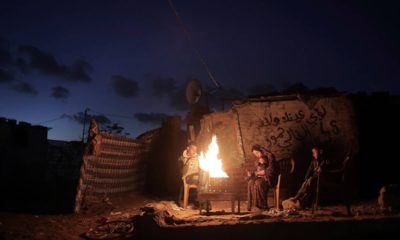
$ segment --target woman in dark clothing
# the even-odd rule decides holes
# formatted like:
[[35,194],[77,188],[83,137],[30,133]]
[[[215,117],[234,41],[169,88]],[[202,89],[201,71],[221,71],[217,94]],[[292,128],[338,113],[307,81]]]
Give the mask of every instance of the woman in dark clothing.
[[256,171],[247,171],[248,179],[247,199],[248,203],[248,210],[251,211],[251,208],[254,207],[265,210],[268,209],[267,195],[270,187],[274,187],[276,185],[278,174],[278,167],[277,163],[273,154],[266,149],[257,144],[252,147],[252,152],[258,160],[256,164]]
[[295,201],[297,200],[300,201],[300,205],[303,207],[310,205],[311,201],[315,200],[317,196],[316,197],[317,191],[319,178],[323,168],[329,163],[322,155],[323,150],[318,147],[312,147],[312,160],[306,173],[304,181],[302,185],[298,191],[296,195],[292,200]]

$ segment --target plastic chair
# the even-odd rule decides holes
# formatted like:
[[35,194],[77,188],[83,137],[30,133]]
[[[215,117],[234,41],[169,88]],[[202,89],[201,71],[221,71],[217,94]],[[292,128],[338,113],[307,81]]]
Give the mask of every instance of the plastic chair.
[[274,190],[274,196],[276,209],[280,210],[280,195],[281,181],[282,177],[286,177],[294,172],[295,164],[295,163],[293,159],[283,159],[279,161],[278,160],[280,174],[278,176],[277,183]]
[[198,188],[198,184],[191,184],[187,183],[187,177],[190,176],[195,175],[198,173],[194,173],[192,174],[186,175],[182,177],[183,185],[183,190],[184,194],[183,199],[183,208],[186,209],[188,205],[188,204],[190,189],[196,189]]

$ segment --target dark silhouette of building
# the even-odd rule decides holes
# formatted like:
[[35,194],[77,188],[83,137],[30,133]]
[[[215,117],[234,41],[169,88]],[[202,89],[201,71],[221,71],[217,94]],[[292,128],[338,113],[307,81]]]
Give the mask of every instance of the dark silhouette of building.
[[0,118],[0,190],[2,193],[0,200],[0,208],[7,211],[26,212],[65,212],[72,211],[74,197],[76,190],[76,186],[79,175],[79,169],[82,160],[83,144],[79,142],[56,141],[47,139],[48,128],[43,126],[36,126],[26,122],[18,122],[12,119]]
[[16,120],[1,118],[0,123],[0,177],[2,182],[7,181],[7,183],[25,181],[28,179],[34,181],[39,181],[45,179],[47,159],[47,149],[48,145],[47,138],[47,128],[43,126],[33,126],[26,122],[19,122],[18,125]]

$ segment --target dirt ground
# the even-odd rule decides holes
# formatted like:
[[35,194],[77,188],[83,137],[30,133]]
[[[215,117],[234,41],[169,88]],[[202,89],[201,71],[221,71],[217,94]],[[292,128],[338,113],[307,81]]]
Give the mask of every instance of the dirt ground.
[[68,239],[72,240],[79,239],[84,239],[83,234],[105,221],[111,221],[115,219],[130,219],[141,212],[140,208],[147,204],[158,200],[147,197],[134,195],[136,196],[127,196],[123,199],[115,199],[101,203],[92,205],[89,210],[83,209],[81,214],[72,214],[42,215],[4,212],[0,212],[0,239],[54,239]]
[[118,230],[107,229],[115,235],[102,235],[103,239],[108,236],[114,239],[239,239],[249,236],[260,236],[265,235],[280,236],[280,239],[292,239],[303,235],[310,239],[319,238],[337,239],[347,237],[354,239],[372,239],[400,232],[400,214],[384,214],[376,206],[375,202],[364,202],[353,205],[353,216],[346,216],[345,206],[336,206],[322,207],[312,214],[311,210],[293,211],[277,211],[273,209],[263,212],[259,211],[247,212],[245,202],[241,202],[241,213],[231,213],[231,207],[230,202],[212,202],[212,208],[209,214],[199,214],[199,210],[192,205],[189,209],[184,209],[178,206],[173,202],[155,198],[135,195],[136,196],[127,196],[122,199],[107,200],[100,204],[92,205],[90,209],[83,209],[82,214],[45,215],[0,212],[0,239],[89,239],[85,233],[107,222],[111,223],[119,220],[131,223],[134,228],[128,235],[114,233]]

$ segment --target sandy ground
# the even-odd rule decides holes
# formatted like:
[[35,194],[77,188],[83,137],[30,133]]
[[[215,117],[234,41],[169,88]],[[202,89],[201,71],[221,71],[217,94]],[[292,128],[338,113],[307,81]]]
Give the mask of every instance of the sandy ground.
[[[260,236],[267,234],[278,236],[282,239],[291,239],[302,234],[315,236],[315,240],[320,238],[337,239],[345,237],[360,239],[380,237],[400,232],[400,214],[383,214],[373,202],[354,204],[353,209],[354,216],[347,217],[344,206],[332,206],[319,208],[313,215],[310,210],[296,211],[277,211],[273,209],[263,212],[259,211],[247,212],[244,201],[241,205],[241,213],[231,213],[230,202],[212,202],[212,209],[209,214],[199,214],[199,210],[194,208],[184,209],[178,206],[174,202],[142,196],[129,196],[122,199],[113,199],[97,205],[93,205],[89,210],[85,210],[80,214],[50,215],[19,214],[11,213],[0,213],[0,239],[84,239],[88,231],[102,224],[119,220],[132,223],[135,228],[129,234],[121,237],[115,239],[241,239],[247,236]],[[118,234],[108,236],[118,236]]]

